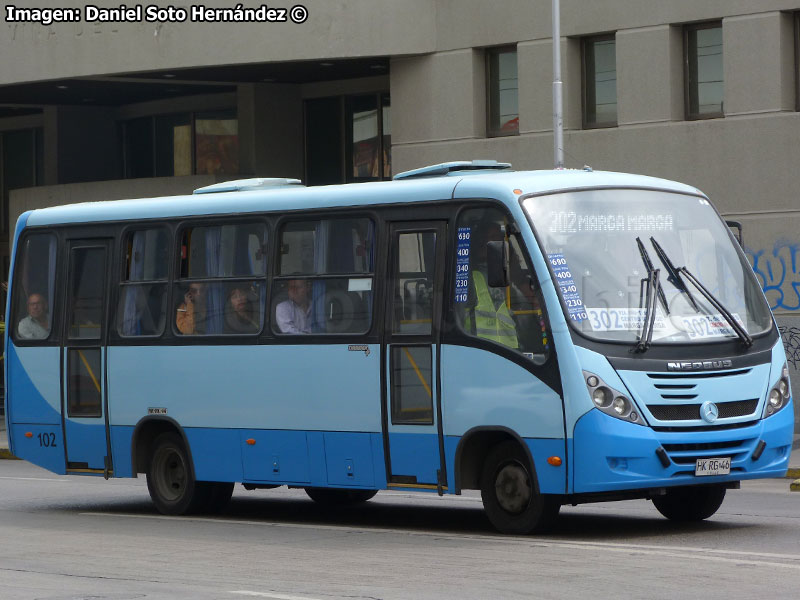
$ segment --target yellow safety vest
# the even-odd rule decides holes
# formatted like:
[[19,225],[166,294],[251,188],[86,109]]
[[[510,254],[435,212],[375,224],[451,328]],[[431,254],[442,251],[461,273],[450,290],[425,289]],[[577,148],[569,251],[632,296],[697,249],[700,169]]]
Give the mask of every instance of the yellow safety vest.
[[[505,302],[501,303],[500,307],[496,309],[487,284],[482,273],[474,270],[472,274],[476,293],[477,303],[474,309],[474,323],[476,335],[481,338],[491,340],[515,349],[519,347],[515,323]],[[473,324],[472,320],[473,316],[469,314],[466,320],[466,325],[471,328]]]

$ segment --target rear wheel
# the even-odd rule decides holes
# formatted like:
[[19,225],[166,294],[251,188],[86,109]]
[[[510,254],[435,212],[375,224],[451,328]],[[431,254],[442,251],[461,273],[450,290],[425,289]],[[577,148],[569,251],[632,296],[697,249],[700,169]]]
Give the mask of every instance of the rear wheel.
[[179,515],[194,512],[202,508],[208,497],[208,488],[195,481],[191,464],[181,437],[175,433],[168,432],[160,434],[155,440],[147,473],[147,484],[150,495],[158,511],[167,515]]
[[537,493],[535,488],[533,475],[527,458],[519,444],[513,441],[506,441],[494,447],[486,458],[481,476],[481,495],[485,511],[492,525],[502,533],[525,534],[544,531],[553,525],[561,506],[555,498]]
[[228,504],[232,496],[234,484],[230,482],[197,482],[197,485],[205,489],[206,496],[200,508],[203,512],[216,513],[223,511]]
[[305,488],[306,493],[311,499],[320,504],[327,506],[349,506],[363,503],[371,499],[377,494],[378,490],[360,490],[346,489],[324,488]]
[[693,486],[668,489],[665,495],[652,498],[653,502],[658,511],[668,519],[678,521],[699,521],[708,518],[717,512],[726,496],[726,488],[719,485],[704,485],[702,486]]

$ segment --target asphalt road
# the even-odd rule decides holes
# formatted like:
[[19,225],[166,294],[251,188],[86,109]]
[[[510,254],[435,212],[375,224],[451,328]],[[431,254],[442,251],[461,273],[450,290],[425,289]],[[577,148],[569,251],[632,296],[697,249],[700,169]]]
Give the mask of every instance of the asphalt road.
[[800,493],[790,493],[786,479],[745,483],[742,490],[730,491],[721,511],[706,523],[679,526],[662,518],[646,500],[563,508],[557,531],[548,536],[510,537],[495,534],[486,520],[477,494],[442,498],[426,494],[383,492],[363,507],[343,510],[323,510],[298,490],[246,491],[238,487],[228,511],[217,517],[165,517],[154,512],[143,480],[112,480],[56,476],[21,461],[0,461],[0,599],[223,599],[262,598],[282,600],[433,598],[670,598],[800,598]]

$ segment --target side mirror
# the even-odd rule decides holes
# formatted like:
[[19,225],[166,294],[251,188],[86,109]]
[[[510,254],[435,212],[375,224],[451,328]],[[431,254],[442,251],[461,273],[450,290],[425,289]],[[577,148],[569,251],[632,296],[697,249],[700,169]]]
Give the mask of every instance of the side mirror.
[[735,230],[733,233],[734,236],[737,240],[740,246],[744,247],[743,246],[742,224],[738,221],[726,220],[726,224],[730,229]]
[[509,284],[509,256],[508,245],[506,241],[491,241],[487,243],[487,262],[488,280],[487,282],[490,287],[507,287]]

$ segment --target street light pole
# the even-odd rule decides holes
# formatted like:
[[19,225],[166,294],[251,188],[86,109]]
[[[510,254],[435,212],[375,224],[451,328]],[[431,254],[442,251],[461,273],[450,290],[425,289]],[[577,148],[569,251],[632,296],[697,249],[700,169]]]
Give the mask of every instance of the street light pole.
[[561,69],[560,30],[560,0],[552,0],[552,24],[553,46],[553,69],[554,73],[553,90],[553,113],[554,135],[554,147],[555,169],[564,169],[563,124],[563,101],[562,92]]

